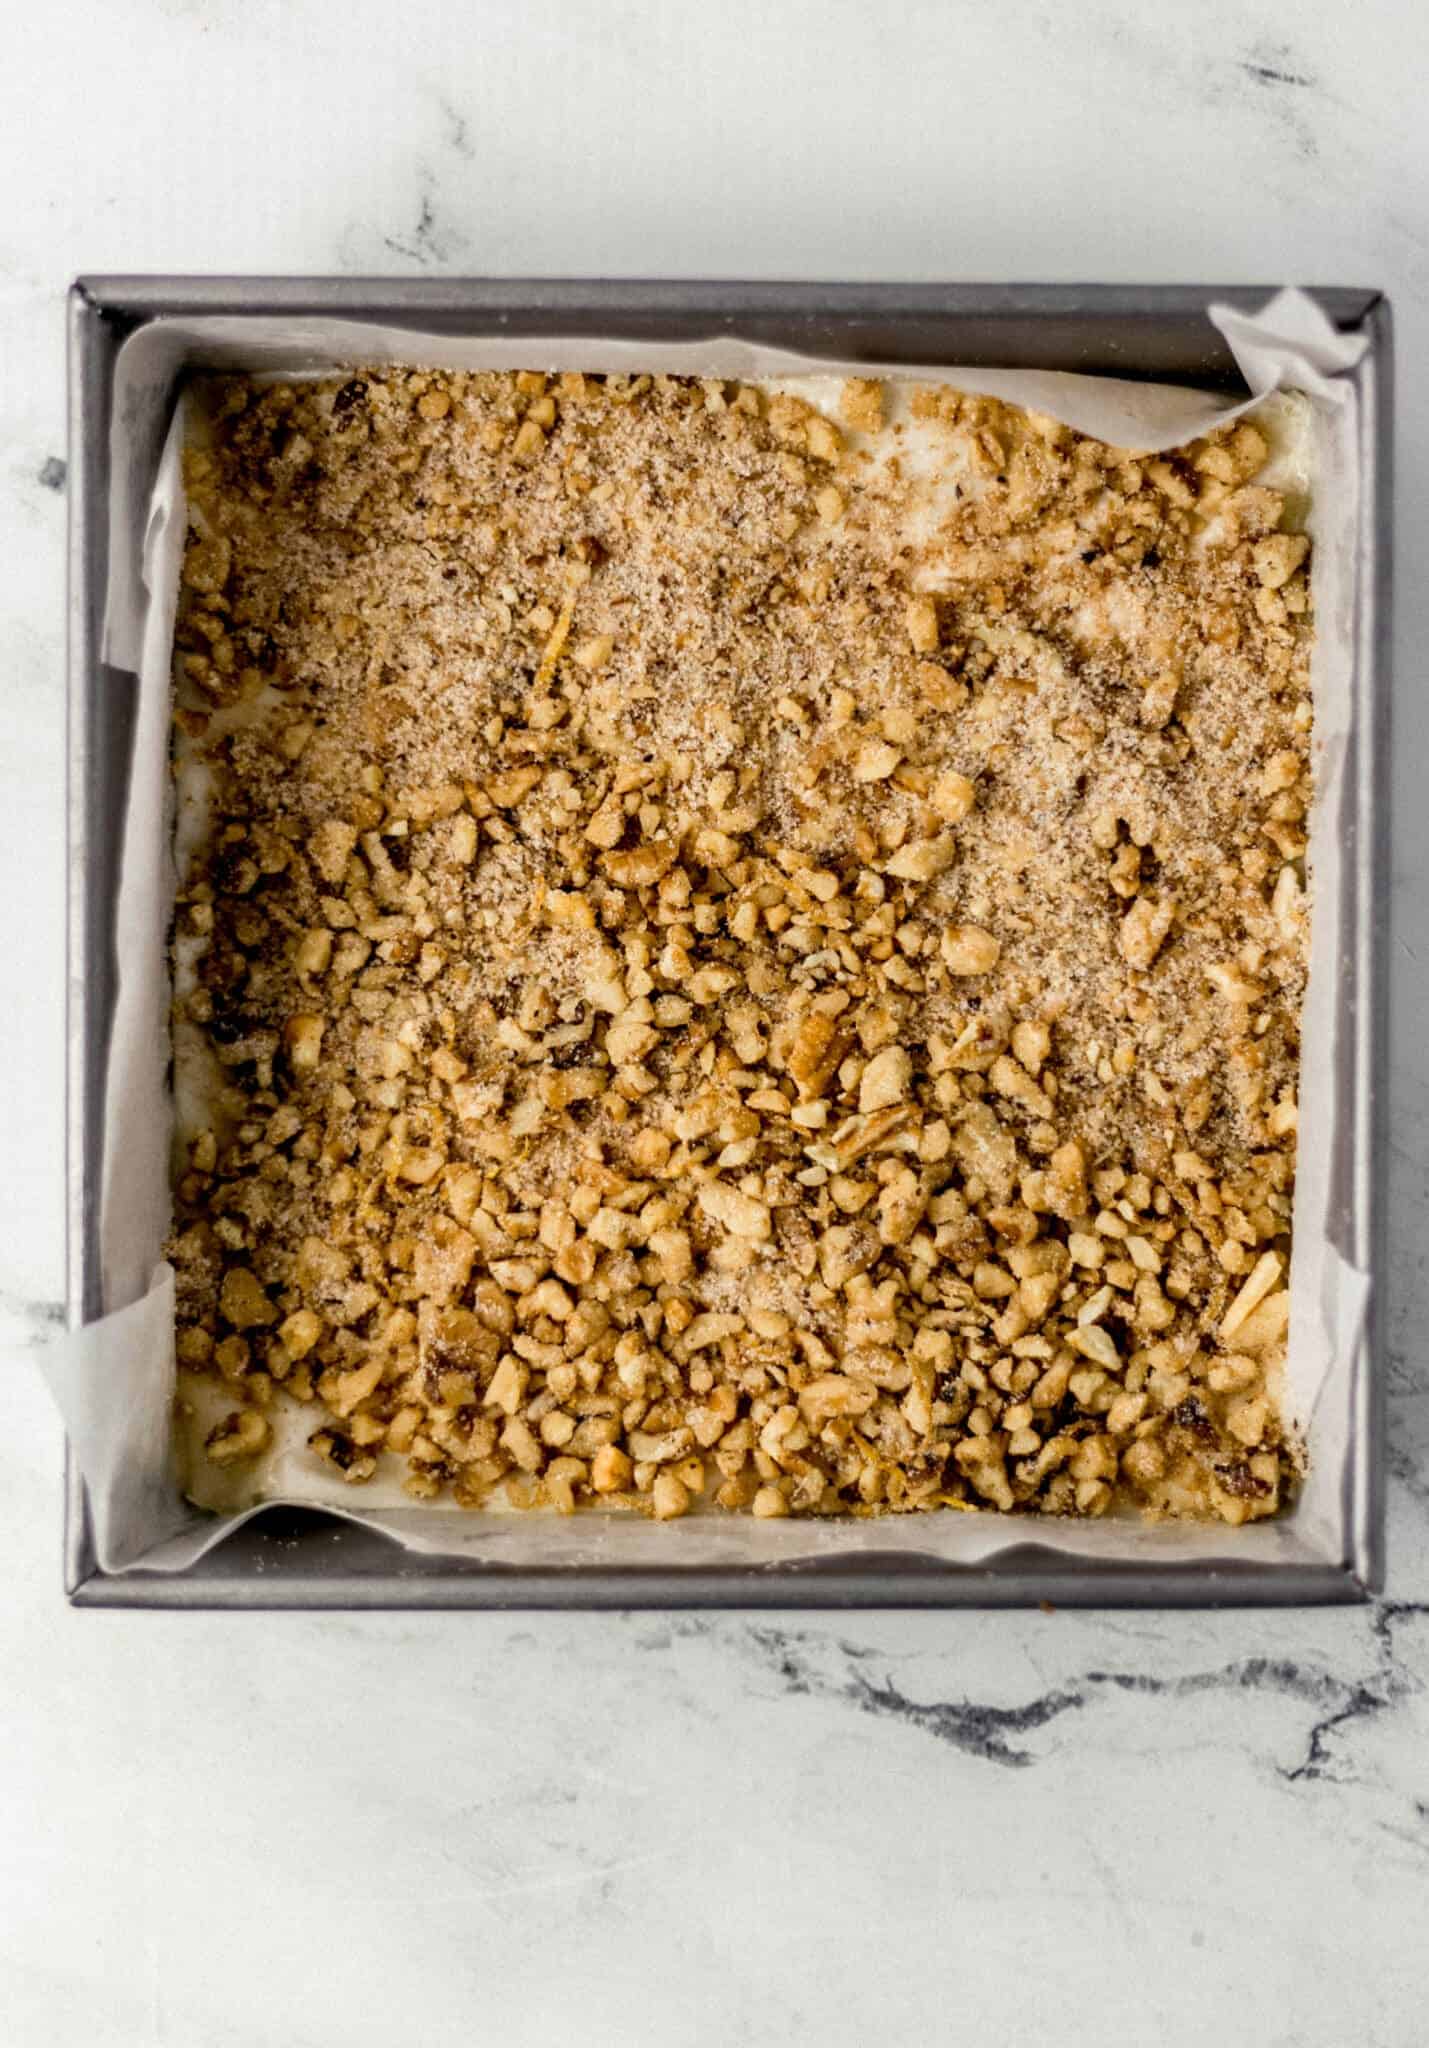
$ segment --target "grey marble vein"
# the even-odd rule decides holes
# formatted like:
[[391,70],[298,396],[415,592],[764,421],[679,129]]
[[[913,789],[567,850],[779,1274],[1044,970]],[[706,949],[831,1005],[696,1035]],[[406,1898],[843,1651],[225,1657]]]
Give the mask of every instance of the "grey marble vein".
[[1045,1759],[1016,1740],[1066,1716],[1081,1714],[1108,1693],[1179,1702],[1210,1694],[1269,1693],[1315,1710],[1295,1761],[1275,1764],[1285,1783],[1301,1784],[1330,1776],[1343,1783],[1350,1771],[1343,1754],[1347,1733],[1356,1724],[1393,1711],[1424,1693],[1426,1681],[1399,1650],[1397,1636],[1403,1624],[1429,1619],[1429,1602],[1382,1601],[1367,1610],[1370,1662],[1363,1670],[1336,1669],[1310,1658],[1250,1656],[1210,1669],[1168,1676],[1154,1671],[1090,1668],[1070,1674],[1037,1695],[1013,1704],[970,1698],[919,1700],[888,1674],[876,1680],[854,1666],[869,1654],[843,1642],[828,1643],[793,1627],[760,1623],[747,1629],[747,1644],[787,1696],[833,1700],[863,1715],[902,1724],[980,1760],[1010,1768],[1027,1768]]

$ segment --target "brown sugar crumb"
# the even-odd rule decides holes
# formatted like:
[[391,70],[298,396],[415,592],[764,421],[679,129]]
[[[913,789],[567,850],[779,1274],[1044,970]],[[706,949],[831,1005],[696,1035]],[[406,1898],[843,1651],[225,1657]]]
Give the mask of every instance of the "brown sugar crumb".
[[[212,1433],[215,1460],[257,1457],[280,1395],[311,1406],[310,1456],[356,1485],[396,1466],[414,1497],[571,1510],[596,1503],[672,1519],[711,1506],[768,1517],[968,1507],[1098,1516],[1115,1504],[1244,1522],[1284,1504],[1298,1458],[1274,1399],[1288,1316],[1310,747],[1308,544],[1258,477],[1269,450],[1253,422],[1145,461],[1010,406],[945,390],[916,394],[909,418],[875,379],[845,385],[836,424],[803,397],[708,379],[430,373],[390,368],[291,386],[216,380],[186,465],[191,524],[176,648],[176,759],[184,791],[205,790],[176,913],[176,1055],[187,1116],[173,1239],[183,1367],[241,1403]],[[926,436],[946,490],[901,456]]]

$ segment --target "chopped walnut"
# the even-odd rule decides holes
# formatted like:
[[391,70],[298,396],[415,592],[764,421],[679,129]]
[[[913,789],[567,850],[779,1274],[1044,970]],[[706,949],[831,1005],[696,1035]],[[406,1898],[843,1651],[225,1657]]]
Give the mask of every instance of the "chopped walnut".
[[1286,1339],[1310,808],[1309,544],[1261,476],[1270,446],[1258,418],[1143,460],[991,399],[848,380],[834,421],[801,396],[708,379],[431,373],[390,367],[297,384],[221,379],[206,387],[210,432],[185,460],[193,517],[175,647],[177,773],[204,778],[207,823],[179,895],[175,1040],[213,1079],[174,1181],[179,1363],[237,1404],[207,1439],[216,1464],[260,1459],[277,1402],[306,1406],[308,1456],[354,1485],[399,1472],[412,1499],[681,1517],[711,1507],[767,1518],[964,1508],[1099,1516],[1121,1505],[1246,1522],[1292,1495],[1299,1455],[1275,1398]]
[[1147,896],[1138,896],[1122,921],[1119,942],[1122,953],[1130,964],[1141,969],[1150,969],[1171,928],[1175,913],[1175,903],[1164,900],[1157,902]]
[[254,1408],[245,1408],[232,1413],[209,1433],[206,1439],[207,1456],[215,1463],[224,1464],[255,1457],[267,1446],[271,1432],[267,1419]]
[[846,380],[842,388],[840,406],[841,415],[845,423],[852,431],[876,435],[884,423],[884,398],[882,385],[875,379],[854,378]]

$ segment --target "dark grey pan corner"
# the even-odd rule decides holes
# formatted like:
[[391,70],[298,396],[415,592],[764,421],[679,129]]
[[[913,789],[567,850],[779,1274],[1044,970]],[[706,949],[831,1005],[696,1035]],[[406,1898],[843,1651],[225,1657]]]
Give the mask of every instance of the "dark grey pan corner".
[[[653,341],[706,339],[721,331],[804,351],[887,363],[931,361],[1062,369],[1240,390],[1238,369],[1204,309],[1216,299],[1254,310],[1271,287],[747,283],[106,276],[78,280],[69,304],[68,924],[67,1313],[72,1327],[98,1316],[99,1116],[115,990],[113,944],[116,868],[132,732],[134,678],[101,665],[100,632],[107,564],[110,405],[115,354],[127,334],[154,318],[203,314],[326,314],[449,333],[621,335]],[[1375,1278],[1357,1390],[1357,1453],[1348,1483],[1346,1555],[1338,1565],[1134,1566],[1069,1561],[1027,1540],[993,1564],[974,1568],[890,1555],[799,1567],[532,1571],[412,1556],[372,1533],[318,1512],[270,1510],[183,1574],[105,1574],[95,1560],[84,1488],[71,1455],[66,1472],[65,1582],[75,1606],[166,1608],[475,1608],[1121,1606],[1282,1605],[1363,1600],[1380,1587],[1383,1569],[1383,1393],[1381,1305],[1387,938],[1389,847],[1392,332],[1389,302],[1375,289],[1315,288],[1311,294],[1343,331],[1363,331],[1370,343],[1355,375],[1361,400],[1357,731],[1346,820],[1352,944],[1344,979],[1353,1096],[1342,1200],[1348,1255]]]

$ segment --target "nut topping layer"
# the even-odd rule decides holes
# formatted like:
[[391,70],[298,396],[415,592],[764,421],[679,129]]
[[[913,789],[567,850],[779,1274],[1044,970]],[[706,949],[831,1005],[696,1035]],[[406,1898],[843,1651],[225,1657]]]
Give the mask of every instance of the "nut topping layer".
[[802,393],[683,378],[430,374],[393,368],[291,386],[215,380],[186,463],[191,522],[175,660],[180,793],[200,815],[177,906],[175,1040],[184,1128],[174,1231],[181,1367],[231,1392],[208,1454],[253,1469],[287,1400],[310,1404],[309,1453],[356,1484],[397,1469],[416,1498],[683,1515],[698,1504],[771,1516],[965,1507],[1099,1516],[1115,1503],[1242,1522],[1283,1505],[1297,1460],[1274,1398],[1287,1325],[1310,749],[1308,543],[1264,484],[1267,435],[1248,420],[1175,454],[1139,459],[992,400],[855,379],[817,407]]

